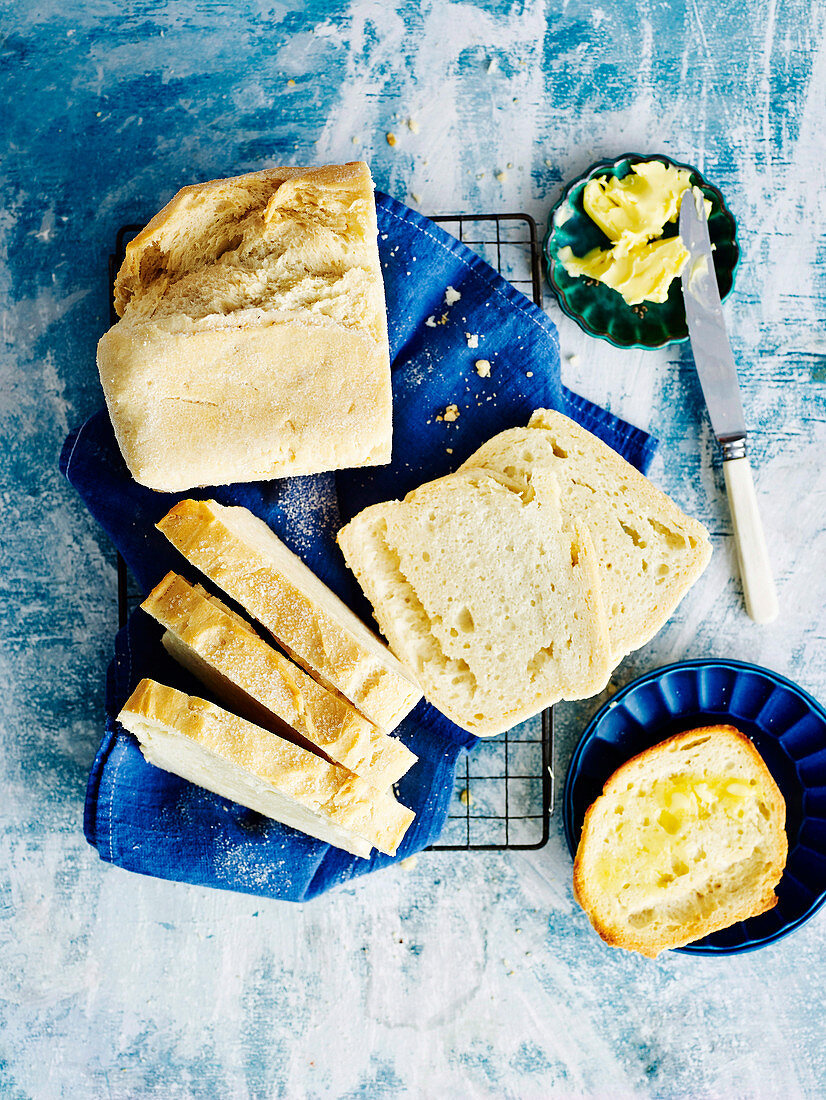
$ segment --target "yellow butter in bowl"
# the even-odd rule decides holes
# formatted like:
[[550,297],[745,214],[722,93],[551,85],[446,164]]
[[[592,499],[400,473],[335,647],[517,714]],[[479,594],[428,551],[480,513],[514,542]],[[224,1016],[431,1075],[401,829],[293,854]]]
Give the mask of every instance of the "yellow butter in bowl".
[[[594,177],[584,186],[583,206],[587,215],[605,234],[612,243],[609,249],[594,248],[583,257],[576,257],[569,246],[560,250],[559,259],[569,276],[591,278],[618,291],[629,305],[637,305],[645,301],[662,303],[666,301],[671,283],[682,272],[689,255],[679,236],[662,237],[666,225],[676,222],[683,194],[691,188],[691,172],[656,160],[632,165],[630,173],[623,177]],[[707,214],[712,205],[705,199]]]

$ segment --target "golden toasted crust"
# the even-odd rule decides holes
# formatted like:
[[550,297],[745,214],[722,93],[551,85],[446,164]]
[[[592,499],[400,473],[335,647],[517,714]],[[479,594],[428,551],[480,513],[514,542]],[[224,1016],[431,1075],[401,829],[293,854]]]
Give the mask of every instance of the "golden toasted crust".
[[[194,758],[201,768],[194,782],[317,836],[323,834],[325,824],[342,832],[360,855],[358,838],[392,855],[414,816],[411,811],[339,765],[331,763],[203,699],[190,696],[149,679],[141,680],[117,719],[138,738],[147,760],[187,778],[193,777],[188,763]],[[161,748],[156,747],[156,738],[161,739]],[[321,832],[312,831],[317,823]]]
[[[654,959],[662,950],[686,945],[740,921],[768,911],[778,903],[774,888],[780,880],[788,852],[785,828],[786,808],[783,796],[761,757],[748,737],[730,724],[699,728],[676,735],[636,755],[615,771],[605,784],[602,793],[586,811],[574,864],[573,883],[575,897],[587,914],[594,928],[607,944],[628,949]],[[758,784],[756,791],[767,807],[768,826],[765,836],[767,874],[741,884],[743,891],[728,898],[724,909],[693,913],[683,921],[679,929],[667,935],[646,935],[644,931],[618,923],[596,878],[594,859],[604,840],[606,817],[617,798],[629,791],[644,775],[655,775],[659,764],[675,751],[690,750],[707,743],[714,752],[725,751],[728,759],[737,758],[737,773],[728,777],[735,782],[740,774],[747,776]]]
[[417,758],[401,742],[381,732],[339,695],[333,694],[258,636],[246,621],[172,571],[154,589],[141,606],[168,630],[163,642],[172,655],[198,676],[239,714],[358,774],[380,790],[388,787],[408,771]]
[[422,691],[389,649],[259,520],[244,508],[223,508],[212,501],[184,500],[173,507],[157,526],[175,546],[189,560],[270,631],[292,658],[329,689],[339,693],[381,730],[392,731],[419,700]]

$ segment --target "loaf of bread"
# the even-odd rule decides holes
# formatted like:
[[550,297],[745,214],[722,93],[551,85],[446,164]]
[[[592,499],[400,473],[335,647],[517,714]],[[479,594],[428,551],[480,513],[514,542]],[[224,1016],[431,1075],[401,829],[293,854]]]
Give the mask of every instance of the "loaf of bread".
[[664,949],[681,946],[773,908],[787,855],[784,798],[750,739],[729,725],[701,728],[672,737],[631,759],[614,773],[586,814],[574,866],[574,893],[604,942],[654,957]]
[[120,320],[98,343],[98,369],[116,437],[130,472],[143,486],[170,491],[389,462],[391,453],[392,407],[387,330],[372,181],[366,163],[314,168],[277,168],[183,188],[129,245],[115,285],[115,304]]
[[198,586],[193,586],[175,573],[169,573],[140,606],[166,628],[162,641],[167,650],[237,714],[348,769],[377,788],[386,789],[408,771],[417,758],[400,741],[381,732],[342,697],[329,691],[262,639],[245,620]]
[[410,810],[339,765],[331,763],[203,699],[188,696],[168,686],[144,678],[123,708],[118,719],[139,741],[144,757],[151,763],[211,791],[362,858],[367,858],[374,847],[392,856],[415,815]]
[[527,427],[508,430],[490,439],[465,462],[462,469],[483,468],[504,474],[525,487],[536,469],[552,470],[559,482],[562,511],[567,515],[579,517],[590,529],[600,566],[600,581],[608,623],[613,662],[646,643],[657,633],[707,565],[712,550],[703,524],[685,515],[674,502],[600,439],[562,414],[549,410],[536,410]]
[[421,698],[421,688],[383,642],[280,541],[267,525],[243,507],[225,507],[214,501],[184,500],[171,509],[157,526],[186,559],[206,575],[274,636],[291,658],[333,692],[339,693],[382,731],[392,731]]
[[523,485],[486,471],[469,470],[425,484],[403,499],[368,507],[339,532],[338,541],[346,560],[372,604],[379,624],[397,655],[415,672],[429,700],[460,727],[480,736],[494,736],[561,699],[588,697],[604,688],[611,670],[606,623],[599,588],[596,556],[588,529],[575,518],[561,514],[555,475],[539,468]]

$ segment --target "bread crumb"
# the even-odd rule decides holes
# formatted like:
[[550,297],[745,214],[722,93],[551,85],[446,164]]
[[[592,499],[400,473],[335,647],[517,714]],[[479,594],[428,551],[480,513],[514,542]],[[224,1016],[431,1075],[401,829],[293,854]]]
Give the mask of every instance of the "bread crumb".
[[452,404],[447,406],[443,415],[444,422],[453,422],[457,420],[460,414],[456,404]]
[[447,324],[448,320],[448,315],[446,312],[441,315],[439,319],[438,324],[443,325]]
[[436,421],[439,422],[443,421],[444,418],[442,414],[437,414],[435,418]]
[[431,315],[426,318],[425,323],[427,327],[435,328],[437,323],[434,315]]
[[415,192],[411,192],[411,197],[415,203],[421,203],[421,199],[420,195]]
[[287,84],[287,85],[291,87],[295,86],[296,83],[294,79],[288,79]]
[[452,455],[453,453],[453,448],[447,447],[446,449],[446,453]]
[[495,73],[498,69],[498,61],[496,57],[494,57],[489,59],[487,67],[487,73],[490,74]]
[[417,866],[418,858],[415,854],[400,861],[399,866],[408,872]]
[[473,798],[469,789],[470,788],[465,788],[460,792],[459,798],[462,804],[466,806],[470,806],[473,805]]
[[420,131],[420,127],[418,121],[413,118],[408,118],[407,123],[408,129],[413,133],[418,134]]
[[526,373],[526,378],[531,378],[534,376],[534,372],[530,371],[529,371],[527,372]]
[[453,288],[452,286],[448,285],[445,294],[445,301],[448,306],[452,305],[461,299],[461,293]]
[[575,366],[579,365],[580,361],[580,356],[575,353],[568,356],[568,362],[571,366]]
[[506,181],[508,177],[508,172],[501,170],[495,173],[495,177],[498,182],[502,183]]
[[395,134],[391,132],[387,132],[386,137],[387,144],[392,147],[396,146],[397,140]]
[[491,371],[491,363],[485,359],[480,359],[475,362],[475,368],[478,375],[483,378],[490,377]]
[[508,162],[506,166],[507,169],[511,169],[513,168],[513,164],[512,162]]
[[473,334],[466,332],[465,334],[467,342],[468,349],[474,349],[478,348],[479,343],[479,339],[478,334]]

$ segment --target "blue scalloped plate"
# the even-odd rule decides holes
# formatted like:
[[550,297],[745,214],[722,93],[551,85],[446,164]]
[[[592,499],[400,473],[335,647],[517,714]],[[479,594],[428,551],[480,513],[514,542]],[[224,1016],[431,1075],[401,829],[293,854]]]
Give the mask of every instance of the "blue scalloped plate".
[[667,666],[640,677],[616,694],[593,718],[575,750],[567,776],[564,795],[564,828],[571,855],[575,854],[586,809],[596,799],[610,775],[632,756],[672,735],[703,725],[729,722],[751,737],[786,800],[789,856],[778,890],[778,905],[768,913],[742,922],[678,950],[693,955],[726,955],[750,951],[779,940],[810,919],[826,900],[826,709],[793,682],[769,670],[738,661],[694,660]]
[[[615,159],[598,161],[567,186],[551,212],[543,245],[548,279],[563,311],[586,332],[622,348],[658,348],[687,339],[688,333],[680,279],[673,280],[666,303],[646,303],[642,306],[629,306],[618,292],[593,280],[568,275],[558,258],[560,249],[569,245],[577,256],[583,256],[593,247],[607,247],[610,241],[584,211],[583,202],[584,187],[593,176],[622,178],[630,172],[633,164],[653,160],[690,171],[692,185],[699,187],[710,202],[709,231],[714,249],[714,266],[722,300],[731,292],[739,259],[735,220],[720,191],[708,182],[696,168],[662,154],[643,156],[632,152]],[[677,234],[675,223],[666,229],[665,236]]]

